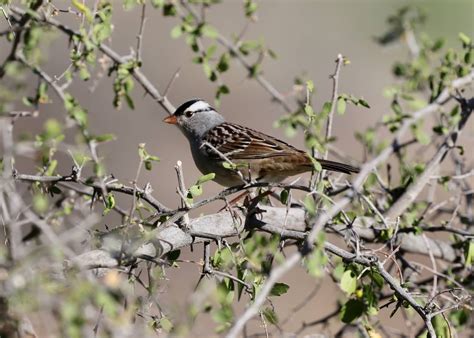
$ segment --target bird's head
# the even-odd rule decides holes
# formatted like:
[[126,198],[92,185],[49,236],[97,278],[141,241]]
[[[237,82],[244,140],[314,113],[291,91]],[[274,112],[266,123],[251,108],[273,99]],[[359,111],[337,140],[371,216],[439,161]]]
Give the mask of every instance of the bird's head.
[[193,99],[184,103],[177,108],[173,115],[166,117],[163,121],[167,123],[177,125],[188,139],[196,138],[200,138],[212,128],[224,122],[224,118],[208,103],[200,99]]

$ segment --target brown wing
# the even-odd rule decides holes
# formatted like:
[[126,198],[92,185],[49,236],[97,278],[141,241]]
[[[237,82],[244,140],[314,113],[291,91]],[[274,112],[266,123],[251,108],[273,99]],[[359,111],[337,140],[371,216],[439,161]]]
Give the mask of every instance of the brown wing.
[[[209,157],[224,160],[223,156],[232,161],[245,162],[257,159],[263,159],[268,161],[261,162],[261,167],[268,167],[268,170],[291,172],[302,172],[310,170],[313,168],[312,162],[306,153],[284,142],[273,137],[246,127],[230,123],[223,123],[209,130],[203,140],[212,146],[204,147]],[[359,172],[359,168],[338,162],[321,159],[316,159],[321,165],[323,169],[345,173],[347,174]],[[272,162],[272,158],[280,157],[279,162]],[[260,168],[262,171],[266,168]]]
[[208,155],[214,158],[220,158],[224,155],[231,160],[258,159],[275,157],[280,156],[301,155],[303,152],[280,140],[252,129],[235,124],[229,123],[223,123],[213,128],[205,135],[204,140],[213,146],[217,151],[208,148]]

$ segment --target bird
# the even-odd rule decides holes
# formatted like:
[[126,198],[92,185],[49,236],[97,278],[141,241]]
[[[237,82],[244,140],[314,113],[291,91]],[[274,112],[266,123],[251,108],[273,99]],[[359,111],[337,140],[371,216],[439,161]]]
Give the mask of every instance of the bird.
[[[177,108],[173,114],[166,117],[163,121],[169,124],[176,125],[188,140],[190,145],[192,156],[197,167],[204,175],[214,173],[214,181],[223,186],[230,187],[244,184],[254,181],[272,183],[278,183],[291,176],[315,170],[311,156],[303,150],[298,149],[283,141],[248,127],[224,121],[224,117],[206,101],[197,98],[186,101]],[[316,158],[323,169],[348,174],[359,172],[359,168],[346,164],[329,160]]]

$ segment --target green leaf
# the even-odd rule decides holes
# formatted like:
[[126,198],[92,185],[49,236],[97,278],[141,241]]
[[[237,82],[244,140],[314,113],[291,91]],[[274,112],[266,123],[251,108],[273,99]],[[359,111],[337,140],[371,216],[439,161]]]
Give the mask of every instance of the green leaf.
[[237,166],[234,164],[227,162],[223,162],[222,165],[225,169],[228,169],[235,170]]
[[152,155],[148,155],[147,160],[152,161],[159,162],[160,160],[160,158],[156,156]]
[[458,36],[461,41],[465,46],[469,46],[471,43],[471,39],[465,34],[461,32],[460,32]]
[[229,88],[225,85],[222,85],[218,87],[217,94],[216,96],[218,97],[222,94],[229,94],[230,92]]
[[216,28],[208,24],[205,24],[201,29],[202,34],[206,37],[213,39],[217,38],[219,34]]
[[359,300],[351,299],[349,301],[345,303],[341,309],[340,314],[340,319],[345,323],[350,323],[354,320],[359,317],[364,313],[364,309],[365,307],[363,302]]
[[272,324],[274,325],[278,324],[278,318],[275,312],[272,308],[268,307],[262,311],[262,313],[267,321]]
[[170,320],[166,317],[162,317],[159,322],[159,323],[161,327],[165,332],[169,332],[173,329],[173,325]]
[[33,99],[29,97],[22,97],[22,103],[26,106],[31,107],[33,104]]
[[341,278],[340,285],[341,289],[349,295],[355,292],[357,284],[357,277],[353,271],[351,270],[346,270],[342,276]]
[[206,182],[213,180],[215,177],[215,173],[209,173],[209,174],[201,176],[197,181],[196,184],[199,185],[200,185]]
[[432,319],[432,323],[437,337],[448,337],[452,336],[445,319],[441,316],[436,316]]
[[322,167],[320,163],[321,162],[319,162],[311,156],[310,157],[310,158],[312,162],[314,169],[316,172],[320,172],[322,171]]
[[113,134],[107,133],[109,134],[104,134],[96,136],[94,138],[96,142],[107,142],[112,141],[116,139],[115,135]]
[[267,51],[269,55],[272,59],[276,59],[278,57],[276,53],[272,49],[268,49]]
[[289,190],[285,189],[283,189],[280,194],[280,200],[282,204],[286,204],[288,203],[289,195]]
[[146,170],[151,171],[153,166],[152,167],[152,162],[148,160],[147,160],[143,163],[145,164],[145,168]]
[[218,63],[216,67],[217,71],[219,71],[221,74],[229,69],[230,58],[230,55],[227,53],[223,53],[220,58]]
[[112,193],[108,193],[105,199],[105,205],[107,209],[112,209],[114,208],[116,204],[115,197]]
[[131,76],[127,76],[124,80],[123,82],[123,86],[126,93],[128,94],[133,90],[134,86],[134,82]]
[[224,324],[229,323],[232,321],[233,315],[232,308],[229,306],[224,306],[215,312],[214,312],[212,316],[214,320],[218,323]]
[[124,10],[130,10],[134,8],[137,4],[138,0],[123,0],[122,2]]
[[305,258],[305,265],[308,271],[308,273],[314,277],[320,277],[323,275],[325,266],[328,261],[328,259],[324,252],[324,250],[318,247],[314,249],[312,253]]
[[455,310],[449,313],[449,317],[451,322],[453,323],[456,328],[458,328],[464,325],[468,322],[471,315],[470,311],[466,309],[458,309],[460,310]]
[[192,198],[199,196],[202,194],[202,186],[200,185],[194,185],[190,187],[188,191]]
[[175,16],[177,13],[176,7],[172,4],[170,3],[168,4],[164,4],[162,8],[163,8],[163,16]]
[[47,139],[52,139],[62,134],[62,127],[60,123],[55,119],[49,119],[45,122],[44,127],[45,131],[46,135],[45,135]]
[[434,52],[438,51],[444,46],[445,42],[443,38],[440,38],[436,40],[431,48],[432,51]]
[[109,317],[115,317],[118,311],[118,306],[116,298],[114,298],[112,294],[104,290],[100,289],[96,292],[95,297],[97,298],[95,299],[96,303],[100,305],[103,309],[104,313]]
[[57,160],[52,160],[49,165],[48,168],[45,173],[46,176],[52,176],[57,168],[58,162]]
[[344,98],[339,98],[337,101],[337,113],[341,115],[345,113],[346,107],[346,102]]
[[175,39],[179,38],[182,34],[183,33],[181,25],[174,26],[170,33],[171,37],[174,39]]
[[467,244],[467,246],[465,250],[464,249],[465,255],[465,266],[469,268],[474,264],[472,264],[474,261],[474,241],[472,240],[470,240]]
[[314,84],[312,80],[308,80],[307,82],[306,80],[306,86],[309,92],[312,93],[314,90]]
[[464,60],[464,62],[468,65],[470,65],[472,63],[473,59],[472,54],[473,56],[473,52],[470,49],[469,51],[465,53]]
[[41,82],[38,88],[38,96],[42,97],[47,95],[48,85],[46,82]]
[[208,79],[211,79],[213,71],[212,70],[211,66],[208,62],[204,62],[203,65],[203,69],[205,74]]
[[376,271],[371,271],[370,276],[371,278],[376,284],[379,288],[382,288],[384,284],[384,280],[382,276]]
[[369,109],[370,109],[370,106],[367,101],[361,98],[361,99],[358,100],[358,104]]
[[164,5],[165,4],[165,0],[151,0],[152,6],[156,8],[162,8]]
[[427,145],[430,144],[431,140],[427,133],[425,133],[423,129],[420,127],[416,127],[418,128],[414,128],[414,135],[416,139],[419,143],[423,145]]
[[251,0],[245,0],[244,8],[245,14],[247,17],[251,17],[256,11],[258,7],[257,3]]
[[311,117],[314,117],[315,116],[314,111],[311,105],[307,104],[306,103],[304,110],[307,115]]
[[322,110],[321,114],[325,117],[327,117],[329,114],[331,110],[332,105],[331,102],[325,102],[322,108]]
[[450,130],[446,127],[441,125],[437,125],[432,128],[435,133],[439,135],[447,135],[449,131]]
[[394,112],[399,115],[402,115],[402,109],[398,101],[399,100],[393,100],[391,104],[391,107]]
[[53,193],[54,194],[60,194],[63,192],[56,186],[51,186],[49,189],[49,191]]
[[175,250],[170,252],[167,254],[167,259],[171,261],[174,261],[179,258],[181,251],[179,250]]
[[89,22],[92,22],[93,19],[92,16],[90,9],[81,2],[82,1],[76,0],[72,0],[72,2],[73,6],[81,12],[86,18]]
[[93,28],[93,34],[97,43],[101,43],[102,42],[110,36],[112,32],[112,26],[110,22],[105,22],[100,24],[96,24]]
[[212,58],[217,50],[217,45],[215,44],[213,44],[209,46],[206,52],[206,57],[208,58]]
[[94,166],[94,174],[95,174],[100,177],[104,176],[105,174],[105,166],[101,163],[95,163]]
[[290,286],[284,283],[275,283],[273,287],[270,292],[270,295],[273,296],[280,296],[288,291],[289,287]]
[[127,94],[124,95],[124,96],[128,106],[129,106],[130,109],[134,110],[135,108],[135,106],[132,98]]
[[261,47],[261,43],[257,40],[248,40],[242,42],[239,48],[241,52],[245,55],[248,55],[250,51],[256,50],[257,49]]
[[306,195],[304,199],[303,203],[307,212],[308,212],[310,216],[312,216],[316,215],[316,205],[312,195]]
[[33,209],[38,213],[43,213],[47,211],[49,203],[47,197],[44,195],[40,193],[34,195],[32,202],[33,206]]
[[76,106],[70,112],[71,117],[77,122],[79,126],[84,127],[88,126],[87,125],[88,119],[86,111],[80,107]]

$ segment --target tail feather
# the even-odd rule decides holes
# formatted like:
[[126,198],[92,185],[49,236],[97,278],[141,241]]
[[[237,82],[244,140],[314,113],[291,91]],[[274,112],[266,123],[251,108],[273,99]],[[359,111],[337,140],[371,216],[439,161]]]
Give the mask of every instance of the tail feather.
[[317,159],[317,160],[321,165],[323,169],[333,171],[339,172],[347,174],[355,173],[359,173],[360,169],[356,167],[346,164],[338,162],[327,160],[321,159]]

